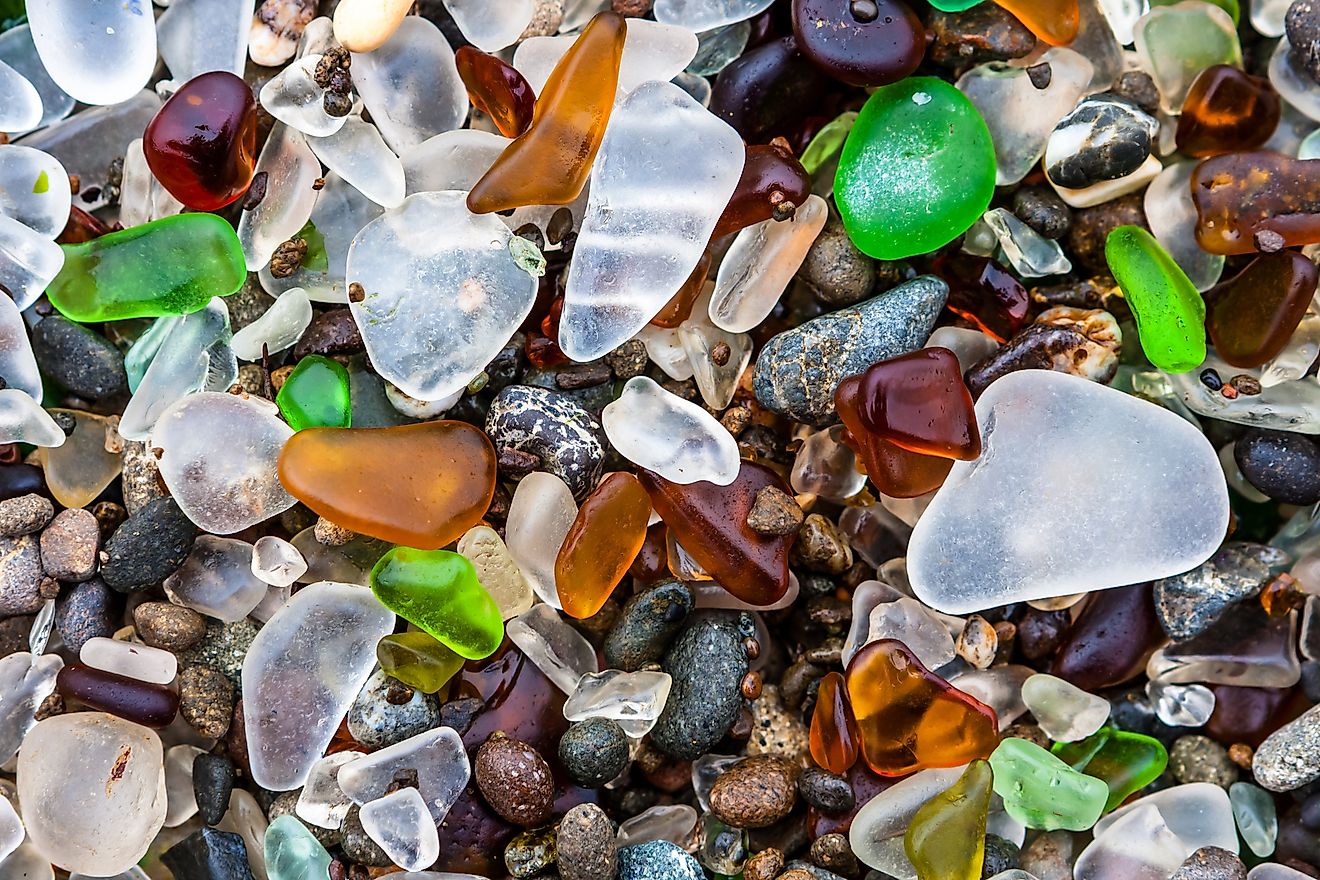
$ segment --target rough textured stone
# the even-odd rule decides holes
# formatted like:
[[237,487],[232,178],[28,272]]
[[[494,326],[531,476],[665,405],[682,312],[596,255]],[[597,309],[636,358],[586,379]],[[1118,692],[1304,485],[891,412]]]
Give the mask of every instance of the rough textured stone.
[[803,771],[798,781],[798,791],[804,801],[811,806],[823,812],[831,814],[840,814],[850,812],[855,804],[855,796],[850,781],[845,777],[833,775],[822,769],[812,766]]
[[121,481],[124,505],[130,516],[137,513],[153,501],[166,496],[166,490],[158,469],[158,461],[147,445],[146,441],[125,440]]
[[1320,6],[1313,0],[1296,0],[1289,7],[1284,19],[1286,37],[1292,48],[1292,54],[1302,68],[1307,71],[1314,80],[1320,83]]
[[742,704],[741,683],[749,668],[743,641],[754,636],[755,626],[749,615],[725,613],[698,618],[680,635],[665,657],[663,668],[673,679],[670,696],[651,734],[652,741],[663,752],[681,760],[692,760],[710,750],[727,732],[736,720]]
[[54,626],[68,649],[76,654],[89,639],[97,637],[109,637],[117,630],[118,613],[122,604],[118,596],[106,586],[101,579],[96,578],[79,583],[58,601]]
[[531,470],[542,470],[560,477],[579,499],[594,487],[601,475],[604,456],[603,431],[597,418],[565,394],[529,385],[510,385],[499,392],[491,403],[487,416],[485,428],[498,455],[514,450],[534,456],[540,463]]
[[359,805],[353,805],[346,815],[341,829],[342,835],[341,844],[346,855],[355,862],[371,867],[382,867],[392,864],[391,859],[370,837],[365,831],[361,823]]
[[40,531],[54,516],[53,504],[49,499],[34,493],[0,501],[0,537],[16,537]]
[[853,244],[839,218],[832,214],[809,250],[797,274],[798,278],[809,286],[818,299],[832,307],[850,306],[865,299],[875,286],[877,276],[876,263]]
[[791,558],[795,563],[815,571],[836,575],[841,574],[851,566],[853,561],[852,549],[838,527],[830,520],[820,514],[813,513],[805,518],[791,551]]
[[751,856],[744,865],[744,880],[774,880],[784,868],[785,860],[783,853],[779,850],[774,848],[767,848]]
[[1313,706],[1299,717],[1271,733],[1256,751],[1252,763],[1252,771],[1261,786],[1275,792],[1292,791],[1320,777],[1320,747],[1320,706]]
[[43,606],[45,599],[39,589],[43,578],[38,539],[31,534],[14,538],[0,538],[0,617],[34,613]]
[[558,752],[560,761],[568,775],[580,785],[592,787],[601,785],[615,778],[627,767],[630,752],[627,736],[618,723],[610,719],[593,718],[572,724],[560,740]]
[[603,650],[607,667],[636,672],[645,664],[660,659],[692,610],[694,602],[690,589],[680,581],[670,580],[655,585],[629,599],[605,640]]
[[761,696],[750,704],[752,720],[752,731],[747,743],[746,752],[749,756],[766,754],[779,756],[795,762],[809,750],[809,736],[807,726],[798,715],[788,710],[784,705],[777,685],[767,684],[762,687]]
[[32,331],[32,346],[43,373],[78,396],[90,400],[100,400],[128,394],[128,383],[122,355],[117,348],[100,334],[58,315],[51,315],[36,324]]
[[163,853],[160,859],[177,880],[253,880],[243,839],[239,834],[221,831],[208,827],[202,827]]
[[794,497],[774,486],[766,486],[757,493],[753,506],[747,516],[747,523],[749,527],[760,534],[769,535],[784,535],[794,533],[802,526],[804,514]]
[[199,664],[213,667],[221,672],[236,685],[240,684],[243,661],[258,631],[257,627],[247,618],[231,623],[207,620],[205,636],[201,641],[180,655],[181,664]]
[[165,602],[144,602],[133,609],[134,624],[143,642],[150,646],[177,652],[186,650],[197,644],[205,637],[207,624],[202,615],[191,609]]
[[928,29],[934,37],[927,54],[928,61],[943,67],[959,70],[990,61],[1003,61],[1028,55],[1036,46],[1036,37],[1010,13],[998,5],[981,3],[963,12],[945,13],[932,9],[927,19]]
[[1205,631],[1238,603],[1256,595],[1272,576],[1272,569],[1279,570],[1290,561],[1287,553],[1271,546],[1246,542],[1230,542],[1203,564],[1186,573],[1156,580],[1152,586],[1156,612],[1161,625],[1174,641],[1184,641]]
[[505,865],[511,875],[518,880],[542,874],[556,861],[556,836],[554,827],[546,827],[522,832],[514,836],[506,846],[504,854]]
[[788,816],[796,802],[797,765],[786,759],[768,754],[747,758],[732,766],[718,777],[710,792],[709,799],[712,812],[723,822],[738,828],[764,828]]
[[614,877],[617,868],[617,848],[614,829],[604,811],[594,804],[580,804],[567,812],[558,826],[556,845],[558,857],[558,868],[561,880],[597,880]]
[[481,793],[497,814],[509,822],[526,827],[540,825],[550,817],[554,803],[554,779],[548,764],[534,747],[497,731],[477,750],[473,764],[473,775]]
[[658,840],[626,847],[619,850],[619,867],[618,880],[704,880],[705,876],[697,860],[679,847],[668,841]]
[[1108,265],[1103,251],[1108,234],[1121,225],[1135,225],[1148,229],[1143,206],[1144,193],[1134,193],[1091,207],[1074,211],[1064,247],[1076,268],[1093,273],[1108,273]]
[[42,565],[47,576],[68,582],[80,582],[90,577],[96,570],[100,536],[100,528],[97,519],[90,511],[83,509],[66,509],[57,514],[39,536]]
[[349,709],[347,719],[349,731],[354,739],[373,750],[389,746],[436,727],[440,724],[440,708],[435,697],[413,689],[390,677],[378,668],[368,680]]
[[180,699],[179,713],[201,736],[219,739],[228,731],[232,717],[235,698],[235,688],[226,676],[214,668],[203,665],[193,665],[184,668],[179,675]]
[[236,769],[232,760],[226,756],[214,754],[200,754],[195,757],[192,770],[194,798],[198,806],[198,816],[205,824],[213,826],[220,822],[228,809],[230,797],[234,786]]
[[102,566],[102,576],[108,585],[122,593],[138,592],[161,582],[180,567],[192,549],[196,534],[196,527],[171,498],[165,497],[149,503],[123,523],[106,544],[106,557]]
[[1170,880],[1245,880],[1248,872],[1244,864],[1238,856],[1219,847],[1207,846],[1197,850],[1190,855],[1170,878]]

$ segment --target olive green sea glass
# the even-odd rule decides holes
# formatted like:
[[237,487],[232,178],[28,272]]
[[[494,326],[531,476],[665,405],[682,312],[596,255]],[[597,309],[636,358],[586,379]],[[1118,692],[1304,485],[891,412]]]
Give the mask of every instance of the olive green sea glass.
[[1156,779],[1165,769],[1168,763],[1168,754],[1162,743],[1152,737],[1103,726],[1099,731],[1083,740],[1072,743],[1055,743],[1053,753],[1074,769],[1103,781],[1109,790],[1105,811],[1113,810],[1129,797]]
[[971,762],[958,780],[949,788],[921,806],[914,816],[904,836],[904,850],[917,872],[919,880],[981,880],[984,860],[986,825],[992,789],[993,774],[990,765],[984,760],[979,759]]
[[346,368],[334,360],[317,355],[310,355],[303,358],[285,380],[276,396],[276,402],[282,416],[295,431],[315,427],[351,427],[351,413],[350,379]]
[[406,632],[383,637],[377,646],[377,659],[386,674],[424,693],[435,693],[445,686],[462,667],[464,659],[424,632]]
[[78,322],[99,322],[132,318],[190,314],[203,308],[214,296],[227,296],[239,290],[246,279],[246,267],[239,239],[228,222],[213,214],[192,213],[168,217],[107,235],[82,244],[64,245],[65,265],[45,291],[52,304],[65,316]]
[[502,615],[496,603],[479,582],[473,564],[458,553],[441,550],[426,551],[403,547],[397,547],[387,552],[377,563],[370,574],[371,589],[384,606],[424,631],[465,659],[480,659],[490,655],[499,647],[504,635]]
[[1140,341],[1147,358],[1159,369],[1173,373],[1187,372],[1199,366],[1206,357],[1205,328],[1206,309],[1203,298],[1184,272],[1149,232],[1137,226],[1125,225],[1112,230],[1106,239],[1105,254],[1111,272],[1121,288],[1136,321]]
[[1003,799],[1006,813],[1031,829],[1083,831],[1092,827],[1101,815],[1110,791],[1102,780],[1079,772],[1043,748],[1027,740],[1010,737],[1003,740],[989,759],[994,776],[993,789]]

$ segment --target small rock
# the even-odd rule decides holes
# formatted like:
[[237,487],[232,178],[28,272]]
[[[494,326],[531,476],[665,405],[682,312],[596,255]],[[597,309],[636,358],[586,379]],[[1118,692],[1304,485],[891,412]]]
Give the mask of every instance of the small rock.
[[604,453],[603,431],[597,418],[565,394],[529,385],[510,385],[498,393],[489,408],[485,428],[498,455],[514,450],[535,456],[539,462],[538,470],[543,470],[561,478],[579,499],[596,485],[602,472]]
[[657,840],[625,847],[619,850],[619,872],[616,880],[704,880],[705,876],[697,860],[675,844],[665,840]]
[[532,37],[545,36],[551,36],[556,35],[564,19],[565,9],[565,0],[535,0],[532,17],[527,27],[517,40],[521,41]]
[[123,465],[121,484],[125,508],[130,516],[136,514],[153,501],[165,497],[166,492],[163,481],[159,473],[158,461],[145,441],[124,440]]
[[612,370],[616,379],[620,381],[625,381],[644,373],[649,362],[644,343],[637,339],[631,339],[608,354],[604,356],[604,361]]
[[1017,869],[1019,865],[1021,849],[1010,841],[997,835],[987,833],[985,840],[985,849],[982,873],[982,878],[990,878],[1009,870]]
[[41,584],[43,577],[38,539],[32,535],[24,535],[14,538],[0,538],[0,617],[34,613],[42,608],[46,599],[41,593]]
[[1072,862],[1075,851],[1074,835],[1067,831],[1057,830],[1040,834],[1022,851],[1020,859],[1020,868],[1032,874],[1041,880],[1073,880]]
[[581,804],[568,811],[559,824],[556,841],[558,868],[561,880],[600,880],[604,878],[613,878],[617,870],[617,849],[615,832],[605,812],[595,804]]
[[53,504],[49,499],[34,493],[0,501],[0,537],[16,537],[38,532],[50,521],[54,514]]
[[787,816],[796,802],[798,771],[796,765],[786,759],[768,754],[744,759],[731,767],[718,777],[709,794],[710,809],[721,822],[740,828],[761,828],[772,825]]
[[521,880],[540,874],[554,864],[557,858],[556,845],[556,834],[554,826],[539,829],[524,831],[514,836],[505,847],[504,856],[505,866],[514,879]]
[[1299,65],[1316,81],[1320,83],[1320,9],[1314,0],[1294,0],[1286,12],[1284,21],[1286,37],[1292,48],[1292,55]]
[[1156,85],[1152,77],[1143,70],[1128,70],[1121,74],[1111,90],[1115,94],[1128,100],[1135,104],[1148,114],[1157,115],[1159,110],[1160,96]]
[[784,868],[785,860],[783,853],[775,848],[768,848],[756,853],[749,858],[745,864],[743,876],[744,880],[774,880]]
[[171,497],[164,497],[151,502],[130,517],[112,535],[105,548],[106,556],[102,564],[102,576],[108,585],[122,593],[139,592],[157,584],[176,571],[188,557],[196,536],[197,528]]
[[1049,611],[1028,608],[1016,625],[1016,646],[1026,659],[1036,661],[1052,656],[1065,637],[1072,623],[1071,613],[1067,610]]
[[1186,735],[1177,739],[1170,748],[1168,770],[1180,783],[1208,782],[1226,789],[1239,778],[1238,768],[1229,757],[1226,749],[1210,738],[1199,735]]
[[1190,855],[1170,878],[1170,880],[1245,880],[1248,874],[1246,867],[1239,857],[1231,852],[1215,846],[1206,846],[1197,850]]
[[699,618],[682,632],[665,657],[663,668],[673,679],[669,698],[651,734],[652,741],[661,751],[680,760],[692,760],[709,751],[729,730],[737,719],[742,706],[741,682],[749,669],[744,640],[755,636],[755,625],[748,614],[721,613]]
[[235,699],[235,688],[228,678],[218,670],[204,665],[192,665],[184,668],[179,675],[180,699],[179,711],[185,720],[202,736],[219,739],[228,731],[232,716]]
[[338,525],[323,517],[318,517],[313,529],[313,536],[318,543],[328,546],[337,547],[346,545],[356,537],[355,533],[349,529]]
[[963,629],[956,640],[955,647],[958,656],[977,669],[984,669],[990,666],[998,649],[998,637],[994,626],[979,615],[974,614],[968,617]]
[[392,864],[392,860],[370,837],[365,831],[360,821],[360,807],[356,804],[349,808],[340,830],[342,835],[341,844],[346,856],[355,862],[371,867],[384,867]]
[[812,570],[834,575],[841,574],[853,564],[853,556],[851,546],[835,524],[821,514],[811,514],[805,518],[798,532],[798,537],[791,550],[791,560]]
[[85,643],[92,638],[112,636],[116,629],[120,602],[116,594],[108,588],[99,577],[78,584],[58,601],[54,625],[69,651],[77,654]]
[[767,486],[759,490],[755,497],[753,505],[747,516],[747,526],[762,535],[786,535],[797,531],[803,523],[804,514],[794,497],[774,486]]
[[476,697],[462,697],[443,703],[440,707],[440,725],[450,727],[457,731],[461,735],[465,735],[476,719],[485,709],[485,701]]
[[617,722],[602,718],[592,718],[571,725],[561,738],[558,750],[559,759],[568,775],[578,784],[587,787],[599,786],[617,777],[627,767],[630,756],[629,744],[626,734]]
[[1034,323],[1022,329],[1005,344],[970,367],[966,373],[966,382],[974,397],[978,397],[995,380],[1017,370],[1040,369],[1057,371],[1103,383],[1111,381],[1116,373],[1122,337],[1118,323],[1108,311],[1088,310],[1058,305],[1041,313]]
[[202,827],[161,854],[160,859],[176,880],[253,880],[244,840],[239,834],[221,831],[208,827]]
[[1121,225],[1134,225],[1148,229],[1143,206],[1143,193],[1138,192],[1105,202],[1093,207],[1075,210],[1064,247],[1076,268],[1095,273],[1108,273],[1108,265],[1103,251],[1108,234]]
[[790,711],[784,706],[778,685],[767,684],[762,687],[761,696],[750,704],[752,720],[752,730],[746,746],[746,754],[750,756],[766,754],[779,756],[794,761],[809,751],[809,734],[807,726],[797,714]]
[[1254,428],[1245,434],[1234,445],[1234,458],[1243,475],[1251,485],[1274,501],[1298,505],[1310,505],[1320,500],[1320,446],[1309,436],[1297,433]]
[[96,569],[100,535],[100,527],[96,518],[90,511],[83,509],[67,509],[60,512],[40,534],[40,544],[42,566],[47,576],[66,582],[81,582],[92,576]]
[[1030,54],[1036,47],[1036,37],[1008,11],[993,4],[980,4],[962,12],[946,13],[932,10],[927,20],[927,28],[934,37],[926,55],[928,60],[937,65],[959,71],[989,61],[1005,61]]
[[198,816],[206,825],[215,826],[222,820],[229,807],[230,796],[234,786],[236,771],[233,761],[223,755],[202,753],[195,757],[192,770],[194,797],[198,807]]
[[690,589],[681,581],[669,580],[661,582],[630,598],[605,639],[603,651],[607,667],[631,672],[636,671],[646,664],[660,660],[692,610],[694,602]]
[[32,348],[43,373],[76,395],[88,400],[97,401],[127,394],[129,390],[123,357],[119,350],[102,335],[58,315],[51,315],[38,322],[32,330]]
[[789,861],[786,872],[780,876],[780,880],[844,880],[838,875],[807,861],[799,860]]
[[1045,187],[1023,186],[1014,193],[1012,205],[1014,215],[1043,236],[1050,239],[1057,239],[1066,235],[1071,223],[1071,209],[1054,191]]
[[134,624],[138,634],[146,645],[174,652],[182,652],[196,645],[205,637],[207,624],[202,615],[191,609],[165,602],[144,602],[133,609]]
[[205,636],[199,643],[179,656],[183,664],[194,663],[213,667],[221,672],[237,686],[240,682],[243,661],[259,630],[248,618],[230,623],[207,620]]
[[294,359],[299,360],[309,354],[317,354],[327,356],[338,354],[350,354],[364,350],[364,345],[360,332],[350,310],[346,308],[336,308],[316,314],[294,348]]
[[1127,99],[1110,93],[1101,93],[1084,99],[1057,124],[1048,141],[1044,158],[1046,173],[1055,184],[1072,189],[1081,189],[1103,181],[1119,179],[1137,170],[1151,153],[1152,145],[1159,131],[1159,121]]
[[527,827],[539,825],[549,819],[554,807],[554,780],[549,765],[534,747],[496,731],[477,751],[473,765],[473,775],[480,791],[495,812],[510,823]]
[[847,835],[839,833],[829,833],[821,836],[811,843],[808,858],[819,867],[844,876],[854,876],[858,870],[858,861],[852,850]]
[[1320,776],[1320,723],[1320,706],[1313,706],[1296,719],[1282,726],[1269,735],[1255,752],[1252,763],[1252,770],[1258,784],[1271,791],[1280,792],[1291,791],[1308,783]]
[[1153,584],[1153,595],[1157,619],[1173,641],[1185,641],[1205,631],[1241,601],[1254,597],[1276,572],[1286,566],[1289,560],[1288,553],[1272,546],[1247,542],[1229,542],[1203,564],[1186,573],[1156,580]]
[[820,768],[812,766],[804,770],[798,781],[798,792],[806,803],[825,813],[834,814],[846,813],[852,810],[855,804],[855,794],[847,777],[833,775]]
[[854,305],[867,297],[875,286],[877,278],[876,262],[856,247],[848,236],[840,218],[831,214],[822,230],[810,247],[796,277],[804,282],[821,302],[832,307],[842,307]]
[[372,674],[350,707],[347,716],[348,729],[354,739],[373,750],[392,745],[436,727],[440,724],[440,707],[435,697],[408,687],[391,678],[378,668]]

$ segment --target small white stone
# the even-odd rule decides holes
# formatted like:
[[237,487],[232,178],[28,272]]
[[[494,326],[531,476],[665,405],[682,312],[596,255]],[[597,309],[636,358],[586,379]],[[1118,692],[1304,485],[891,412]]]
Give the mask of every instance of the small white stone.
[[410,0],[342,0],[335,8],[333,20],[334,36],[337,41],[352,52],[368,53],[382,46],[400,26],[413,4]]
[[1026,680],[1022,688],[1022,699],[1043,731],[1055,742],[1074,742],[1084,739],[1099,730],[1110,715],[1110,703],[1103,698],[1080,689],[1068,682],[1051,675],[1037,673]]
[[267,535],[258,539],[253,547],[251,570],[254,576],[268,584],[277,587],[286,587],[296,582],[307,570],[308,566],[302,555],[292,544],[277,536]]
[[730,485],[739,474],[740,458],[737,443],[728,430],[704,409],[665,390],[648,377],[638,376],[629,380],[619,398],[604,408],[601,419],[607,438],[618,452],[636,465],[653,471],[671,482],[683,484],[705,481],[720,485]]
[[156,684],[170,684],[177,676],[178,664],[176,656],[171,652],[141,644],[102,637],[95,637],[88,640],[79,651],[79,660],[85,665],[124,676]]

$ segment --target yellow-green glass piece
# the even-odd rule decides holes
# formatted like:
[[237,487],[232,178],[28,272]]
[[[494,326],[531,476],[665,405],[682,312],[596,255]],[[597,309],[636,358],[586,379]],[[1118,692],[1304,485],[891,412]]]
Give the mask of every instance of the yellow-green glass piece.
[[986,825],[993,784],[993,773],[987,761],[979,759],[971,762],[960,778],[949,788],[920,807],[914,816],[904,836],[904,849],[917,872],[919,880],[980,880],[984,861]]
[[424,632],[407,632],[383,637],[377,645],[377,658],[383,671],[388,675],[417,690],[427,693],[435,693],[445,686],[462,667],[464,659]]

